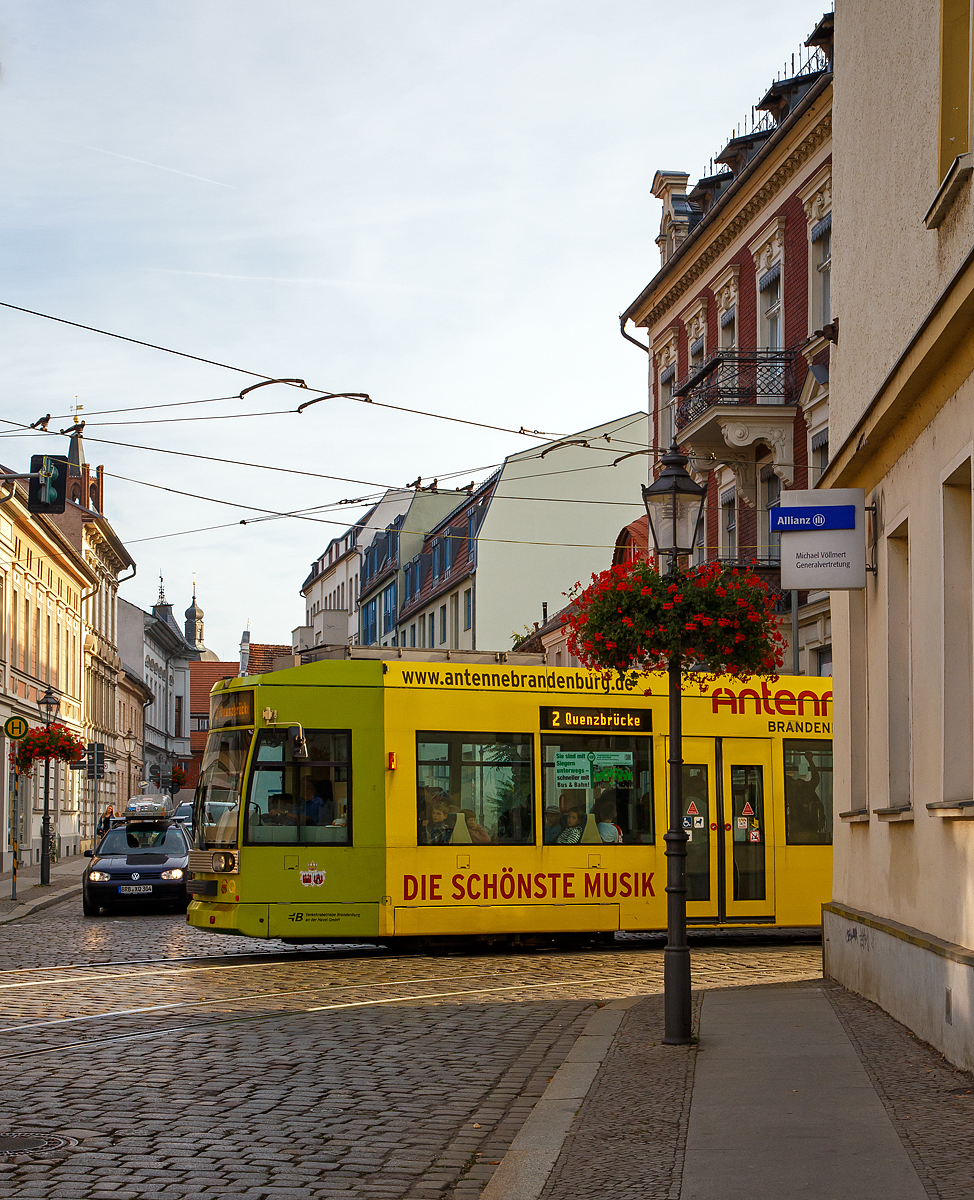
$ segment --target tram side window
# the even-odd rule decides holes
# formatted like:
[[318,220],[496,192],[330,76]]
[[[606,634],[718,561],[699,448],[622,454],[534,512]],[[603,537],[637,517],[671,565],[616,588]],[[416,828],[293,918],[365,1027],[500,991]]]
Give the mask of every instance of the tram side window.
[[417,839],[419,845],[469,844],[534,845],[533,737],[529,734],[422,731],[417,733]]
[[786,843],[801,845],[831,845],[833,840],[832,763],[832,741],[787,739],[784,743]]
[[245,839],[248,844],[300,844],[304,845],[351,844],[350,734],[346,731],[305,729],[309,759],[292,760],[286,730],[261,730],[251,773]]
[[545,844],[570,845],[581,843],[652,844],[655,836],[654,820],[651,737],[639,737],[542,735],[544,824],[543,837]]

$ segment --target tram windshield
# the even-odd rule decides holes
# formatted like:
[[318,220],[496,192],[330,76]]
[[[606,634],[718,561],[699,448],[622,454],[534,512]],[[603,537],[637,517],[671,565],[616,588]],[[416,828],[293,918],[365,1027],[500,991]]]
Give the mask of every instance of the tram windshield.
[[194,826],[201,849],[236,848],[238,837],[238,821],[241,795],[248,753],[253,734],[252,730],[220,730],[209,733],[194,808]]

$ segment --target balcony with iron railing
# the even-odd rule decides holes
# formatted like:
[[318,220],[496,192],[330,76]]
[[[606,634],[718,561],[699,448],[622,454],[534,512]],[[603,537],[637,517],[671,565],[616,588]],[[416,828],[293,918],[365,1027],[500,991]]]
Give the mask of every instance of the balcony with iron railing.
[[796,399],[795,374],[795,350],[754,350],[720,349],[686,375],[675,389],[677,431],[682,432],[713,408],[720,406],[769,406],[794,405]]

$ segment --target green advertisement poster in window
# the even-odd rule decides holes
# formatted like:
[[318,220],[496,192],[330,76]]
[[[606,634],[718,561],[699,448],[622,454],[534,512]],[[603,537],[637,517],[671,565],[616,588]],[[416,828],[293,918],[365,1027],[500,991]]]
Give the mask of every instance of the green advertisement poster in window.
[[593,788],[598,785],[609,784],[628,787],[632,786],[633,774],[633,752],[560,752],[555,752],[555,786],[559,789]]

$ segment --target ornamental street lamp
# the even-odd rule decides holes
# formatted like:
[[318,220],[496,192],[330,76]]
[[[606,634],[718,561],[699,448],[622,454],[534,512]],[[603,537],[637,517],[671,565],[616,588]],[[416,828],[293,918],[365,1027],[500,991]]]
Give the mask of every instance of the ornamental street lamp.
[[[667,942],[664,953],[664,1043],[677,1045],[691,1043],[691,978],[686,915],[686,873],[687,835],[683,825],[682,676],[680,648],[678,643],[668,663],[669,709],[669,738],[670,822],[664,838],[667,863]],[[651,485],[642,489],[658,564],[666,559],[667,574],[677,577],[681,559],[693,553],[702,524],[706,498],[706,488],[698,485],[686,471],[688,461],[674,441],[661,460],[663,470]]]
[[136,747],[137,740],[130,727],[127,732],[121,739],[123,749],[127,757],[127,789],[125,799],[126,805],[131,794],[131,759]]
[[[43,887],[50,884],[50,858],[51,842],[49,789],[50,785],[50,758],[46,755],[44,766],[44,787],[42,829],[42,838],[40,882]],[[50,727],[57,717],[60,706],[60,700],[50,687],[37,703],[43,714],[46,726]]]

